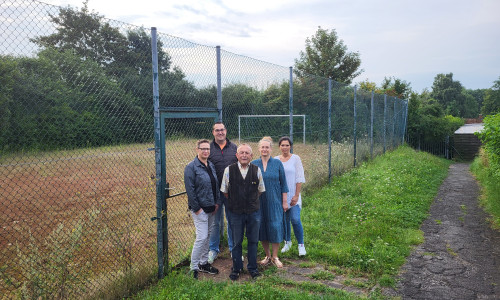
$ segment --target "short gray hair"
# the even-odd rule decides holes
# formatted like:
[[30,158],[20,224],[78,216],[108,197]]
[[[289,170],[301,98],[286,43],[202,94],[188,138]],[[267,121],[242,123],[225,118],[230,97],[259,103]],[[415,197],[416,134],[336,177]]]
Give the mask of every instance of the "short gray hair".
[[250,150],[250,154],[252,154],[252,152],[253,152],[251,147],[250,145],[246,143],[244,143],[240,144],[237,148],[237,152],[239,153],[240,148],[245,146],[249,148]]

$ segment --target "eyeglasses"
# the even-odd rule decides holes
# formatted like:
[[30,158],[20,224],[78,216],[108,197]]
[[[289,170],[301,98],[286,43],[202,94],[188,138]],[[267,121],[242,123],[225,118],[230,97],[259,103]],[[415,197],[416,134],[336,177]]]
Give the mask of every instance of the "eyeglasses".
[[210,148],[197,148],[200,149],[202,151],[210,151]]
[[227,129],[224,128],[222,129],[214,129],[215,132],[223,132]]

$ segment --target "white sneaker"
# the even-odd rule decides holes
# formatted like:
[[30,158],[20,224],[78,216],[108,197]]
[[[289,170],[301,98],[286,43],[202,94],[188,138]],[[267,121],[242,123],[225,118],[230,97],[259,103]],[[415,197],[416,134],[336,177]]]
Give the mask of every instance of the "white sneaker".
[[281,249],[281,253],[284,253],[290,250],[291,248],[292,242],[290,241],[285,241],[284,247]]
[[306,250],[304,244],[299,244],[298,247],[299,256],[305,256],[306,254]]
[[212,250],[210,250],[208,256],[208,262],[209,264],[213,264],[214,260],[217,258],[218,254],[216,251]]

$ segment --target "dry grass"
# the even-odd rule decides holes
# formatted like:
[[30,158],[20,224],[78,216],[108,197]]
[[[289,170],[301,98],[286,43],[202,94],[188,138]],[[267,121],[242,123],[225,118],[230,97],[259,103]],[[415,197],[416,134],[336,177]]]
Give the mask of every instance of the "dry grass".
[[[156,250],[157,224],[150,219],[156,215],[155,159],[151,144],[136,144],[132,145],[41,153],[3,157],[0,162],[1,208],[0,223],[0,260],[1,274],[12,280],[12,285],[2,280],[0,293],[10,295],[25,282],[32,280],[30,272],[47,271],[44,267],[32,263],[55,260],[67,251],[68,242],[60,242],[61,249],[51,249],[51,233],[61,227],[60,233],[71,235],[78,221],[85,225],[76,243],[82,244],[65,263],[72,267],[66,271],[77,277],[78,284],[85,289],[85,295],[99,295],[99,290],[108,289],[111,283],[123,280],[132,273],[147,266],[154,271],[157,257]],[[194,227],[187,209],[187,197],[184,195],[168,199],[169,261],[172,266],[188,257],[194,235]],[[195,139],[179,139],[166,142],[166,177],[171,189],[170,194],[184,192],[183,173],[185,165],[195,157]],[[295,143],[293,152],[300,156],[304,165],[307,182],[304,187],[305,192],[326,182],[328,178],[328,144],[303,144]],[[339,174],[352,167],[352,144],[333,144],[332,158],[333,174]],[[257,143],[250,143],[254,152],[254,158],[258,158]],[[273,155],[279,155],[279,148],[274,144]],[[34,248],[40,258],[33,258]],[[75,266],[85,266],[85,273]],[[76,288],[80,294],[84,291]],[[358,146],[358,152],[363,148]]]

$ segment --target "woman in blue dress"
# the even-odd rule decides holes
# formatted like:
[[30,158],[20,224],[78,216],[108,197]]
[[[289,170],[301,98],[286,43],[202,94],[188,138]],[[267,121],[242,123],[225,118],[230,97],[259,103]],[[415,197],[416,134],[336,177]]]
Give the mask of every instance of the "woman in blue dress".
[[[266,257],[259,264],[266,265],[272,263],[279,268],[284,267],[278,257],[278,251],[280,244],[284,239],[285,228],[284,213],[288,208],[287,199],[287,195],[288,189],[283,165],[280,160],[271,157],[272,138],[268,137],[264,137],[259,142],[260,159],[251,162],[258,166],[261,170],[266,188],[266,192],[261,194],[260,198],[261,218],[261,224],[259,234],[259,238],[265,251]],[[272,246],[272,256],[270,250],[270,243]]]

